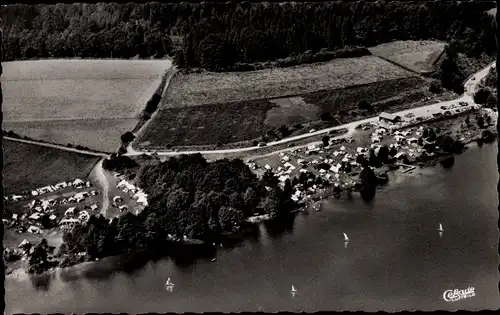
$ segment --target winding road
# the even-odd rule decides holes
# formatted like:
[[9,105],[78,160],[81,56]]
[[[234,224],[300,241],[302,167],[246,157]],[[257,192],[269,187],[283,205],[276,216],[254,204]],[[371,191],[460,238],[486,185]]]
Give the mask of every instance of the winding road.
[[[422,116],[431,114],[434,112],[440,111],[440,107],[458,103],[459,102],[465,102],[471,105],[474,104],[473,96],[483,78],[489,73],[490,69],[497,62],[495,61],[476,73],[464,83],[465,93],[460,97],[456,99],[448,101],[438,102],[434,104],[424,106],[401,111],[392,114],[403,116],[411,113],[417,116]],[[265,147],[271,147],[319,135],[325,134],[331,131],[345,128],[348,129],[348,133],[335,138],[347,137],[354,132],[355,128],[359,125],[378,121],[378,116],[374,117],[320,130],[313,132],[287,138],[277,141],[267,143]],[[263,148],[258,146],[241,148],[217,150],[197,151],[171,151],[155,152],[160,156],[175,156],[183,154],[192,154],[199,153],[203,155],[218,154],[226,154],[255,151]],[[136,156],[144,154],[150,154],[154,151],[136,151],[130,144],[127,148],[126,156]],[[290,148],[282,151],[286,151],[294,148]]]

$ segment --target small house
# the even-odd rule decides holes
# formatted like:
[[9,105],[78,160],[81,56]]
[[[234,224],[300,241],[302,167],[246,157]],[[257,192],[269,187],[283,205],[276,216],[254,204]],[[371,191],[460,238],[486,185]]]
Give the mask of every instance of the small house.
[[75,179],[72,183],[73,186],[79,188],[79,187],[83,187],[85,184],[86,183],[82,180],[77,178],[78,179]]
[[62,189],[67,187],[68,186],[66,182],[59,182],[61,183],[57,183],[57,184],[53,186],[57,189]]
[[91,210],[94,211],[98,209],[98,206],[95,204],[94,204],[90,206]]
[[32,196],[38,196],[39,194],[36,190],[32,190],[34,191],[31,191]]
[[65,212],[64,215],[65,216],[75,215],[74,214],[74,210],[77,208],[73,207],[68,208]]
[[32,225],[32,227],[31,225],[28,229],[28,232],[34,234],[39,234],[41,233],[41,229],[38,227]]
[[358,154],[362,154],[366,152],[366,149],[362,147],[358,147],[356,150],[356,151]]
[[52,221],[53,221],[58,217],[55,215],[50,215],[49,219]]
[[400,159],[404,158],[406,155],[406,153],[404,152],[398,152],[395,156],[395,158],[399,160]]
[[397,115],[392,114],[384,112],[379,115],[379,121],[387,122],[392,123],[394,123],[401,122],[401,117]]
[[14,195],[11,197],[14,202],[18,202],[23,199],[23,196],[18,195]]
[[31,247],[32,244],[27,240],[25,238],[18,246],[18,248],[27,248]]
[[39,213],[35,213],[31,215],[28,218],[28,219],[36,221],[40,219],[40,217],[41,217]]
[[68,218],[70,219],[64,219],[60,221],[59,225],[65,226],[70,225],[74,225],[80,222],[79,221],[79,220],[72,218]]
[[119,205],[119,210],[122,212],[128,210],[128,206],[124,205],[120,206]]
[[148,204],[148,203],[147,199],[145,195],[142,195],[138,197],[136,201],[139,203],[143,204],[145,206],[149,205]]
[[289,176],[283,175],[281,177],[280,175],[278,179],[279,181],[284,183],[288,178],[289,180]]
[[414,138],[410,138],[407,140],[408,144],[410,144],[417,143],[418,141],[418,139],[413,137]]

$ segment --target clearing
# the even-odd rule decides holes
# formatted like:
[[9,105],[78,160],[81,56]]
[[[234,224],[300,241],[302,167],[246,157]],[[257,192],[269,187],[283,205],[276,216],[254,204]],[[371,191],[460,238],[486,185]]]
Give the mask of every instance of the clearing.
[[185,146],[215,144],[224,144],[255,139],[266,132],[267,126],[263,124],[267,112],[273,105],[269,101],[263,100],[248,101],[219,104],[208,104],[194,107],[170,108],[160,110],[153,120],[135,142],[138,147],[159,148],[164,148],[169,145],[176,146]]
[[419,73],[424,72],[431,72],[435,70],[438,61],[444,50],[446,43],[442,42],[426,40],[424,41],[415,41],[409,40],[407,41],[396,41],[382,44],[369,48],[370,52],[374,55],[391,61],[406,68]]
[[214,104],[256,99],[267,99],[298,95],[326,89],[338,89],[356,85],[366,84],[378,81],[389,80],[408,77],[414,74],[375,56],[363,56],[365,57],[335,59],[328,62],[311,64],[285,68],[276,68],[246,72],[207,73],[183,75],[179,73],[173,78],[169,88],[169,92],[161,107],[165,108],[195,106],[206,104]]
[[4,155],[3,181],[5,194],[7,196],[13,193],[19,194],[23,192],[48,185],[53,185],[59,182],[73,180],[77,178],[84,180],[88,176],[92,169],[99,159],[98,157],[83,155],[56,149],[12,141],[4,139],[3,143]]
[[[110,142],[101,139],[109,139],[109,133],[120,135],[134,127],[140,113],[161,82],[161,77],[171,65],[170,60],[75,60],[16,61],[4,63],[4,72],[2,78],[3,97],[4,130],[12,130],[21,135],[27,135],[36,139],[63,144],[70,143],[109,152],[116,150],[116,139]],[[92,135],[87,132],[93,130]]]
[[[250,145],[252,140],[260,141],[259,137],[284,125],[290,128],[291,136],[306,132],[313,128],[319,129],[331,126],[330,122],[322,122],[320,118],[321,113],[326,112],[336,114],[343,110],[346,111],[356,109],[359,102],[364,99],[372,103],[391,99],[393,104],[399,104],[398,100],[404,93],[411,93],[420,99],[429,93],[425,87],[426,81],[419,77],[414,76],[392,80],[375,82],[369,84],[338,89],[313,92],[299,96],[234,102],[229,103],[209,104],[179,108],[162,108],[135,142],[135,147],[161,150],[170,145],[176,147],[208,146],[217,144],[222,145],[233,144],[239,146]],[[296,129],[295,124],[305,124],[302,128]],[[403,99],[408,101],[415,97],[410,95]]]

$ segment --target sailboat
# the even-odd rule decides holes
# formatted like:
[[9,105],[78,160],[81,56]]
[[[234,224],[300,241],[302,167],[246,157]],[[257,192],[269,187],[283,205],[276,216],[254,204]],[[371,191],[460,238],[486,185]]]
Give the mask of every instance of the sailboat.
[[437,230],[439,232],[444,232],[444,231],[443,227],[441,223],[439,223],[439,226]]
[[295,285],[292,285],[291,292],[293,293],[297,292],[297,291],[294,286]]
[[344,237],[344,241],[347,242],[349,242],[350,241],[346,233],[343,233]]
[[165,284],[166,287],[172,287],[175,285],[171,282],[170,278],[168,278]]

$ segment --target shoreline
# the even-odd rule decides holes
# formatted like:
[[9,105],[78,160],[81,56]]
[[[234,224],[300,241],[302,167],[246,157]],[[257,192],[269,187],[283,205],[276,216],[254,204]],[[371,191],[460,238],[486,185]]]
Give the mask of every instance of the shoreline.
[[[459,153],[450,153],[436,156],[424,162],[416,162],[408,165],[397,162],[390,164],[385,164],[380,167],[373,169],[378,177],[386,175],[390,175],[390,179],[388,183],[379,183],[376,188],[381,189],[389,183],[394,183],[393,175],[397,184],[402,178],[413,177],[419,175],[415,170],[428,169],[435,167],[442,161],[461,154],[470,148],[473,144],[481,141],[481,133],[474,136],[467,139],[464,143],[464,150]],[[338,189],[334,186],[326,188],[322,191],[312,195],[308,195],[304,203],[290,213],[294,215],[301,212],[308,212],[311,210],[315,210],[319,211],[319,205],[323,200],[331,198],[340,199],[346,190],[347,183],[355,181],[354,176],[348,176],[345,180],[338,184]],[[38,274],[31,274],[27,272],[26,266],[9,269],[9,265],[14,266],[18,264],[20,260],[5,264],[5,276],[11,278],[16,278],[24,276],[40,276],[48,273],[59,272],[68,272],[79,271],[92,270],[95,261],[83,261],[76,264],[65,267],[57,266]],[[252,226],[257,226],[262,223],[273,221],[268,215],[250,216],[245,220]],[[43,235],[43,238],[52,239],[50,243],[54,243],[53,238],[57,239],[55,252],[57,251],[62,242],[62,233],[59,231],[53,231],[47,235]],[[191,242],[191,240],[180,241],[166,240],[174,246],[181,246],[200,245],[199,242]],[[243,240],[247,238],[247,233],[233,233],[228,237],[234,240]],[[109,261],[113,256],[100,258],[100,261]],[[122,257],[126,260],[129,259],[134,261],[136,254],[131,257]],[[351,186],[350,190],[358,193],[359,197],[359,192]],[[222,235],[221,239],[226,238],[228,235]],[[172,255],[160,255],[165,258]],[[56,257],[60,261],[65,257]],[[26,261],[22,261],[20,265],[28,263]],[[491,130],[491,127],[482,130]],[[205,242],[204,246],[211,242]],[[83,267],[88,265],[89,268]],[[497,140],[492,140],[493,143]],[[119,268],[119,266],[114,267]]]

